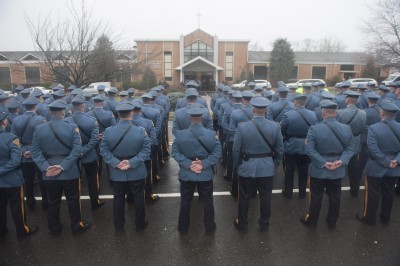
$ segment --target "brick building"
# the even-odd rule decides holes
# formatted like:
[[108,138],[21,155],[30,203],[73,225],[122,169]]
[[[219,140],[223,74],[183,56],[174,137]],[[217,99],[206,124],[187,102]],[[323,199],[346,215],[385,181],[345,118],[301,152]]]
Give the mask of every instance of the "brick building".
[[[136,39],[136,51],[120,51],[118,60],[126,60],[148,66],[154,71],[158,81],[164,80],[174,87],[189,79],[194,79],[202,82],[202,89],[214,89],[213,85],[223,81],[234,83],[239,80],[242,73],[246,76],[249,71],[253,72],[255,79],[269,79],[270,56],[272,52],[266,51],[247,51],[250,40],[222,39],[215,35],[211,35],[198,29],[190,33],[175,39]],[[361,77],[367,61],[366,56],[362,53],[345,52],[341,53],[307,52],[295,52],[295,65],[293,71],[292,79],[298,79],[317,78],[329,81],[335,78],[340,80]],[[14,83],[19,84],[36,84],[44,82],[46,75],[51,75],[41,59],[43,55],[39,52],[0,52],[0,84]],[[116,87],[124,82],[141,80],[140,76],[126,75],[110,80]],[[380,68],[380,77],[386,77],[389,73],[389,68]]]

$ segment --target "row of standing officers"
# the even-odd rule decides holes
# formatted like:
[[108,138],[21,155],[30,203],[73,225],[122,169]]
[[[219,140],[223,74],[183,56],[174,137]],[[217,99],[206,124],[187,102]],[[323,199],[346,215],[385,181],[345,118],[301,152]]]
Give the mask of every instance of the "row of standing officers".
[[[397,157],[400,150],[400,138],[398,145],[394,145],[400,131],[399,124],[393,120],[399,107],[371,91],[364,92],[369,106],[363,111],[357,107],[362,94],[350,90],[346,83],[342,85],[346,108],[337,111],[341,93],[335,96],[323,91],[323,84],[315,84],[316,90],[311,92],[311,87],[303,86],[303,94],[291,94],[293,102],[289,100],[289,88],[279,83],[275,99],[269,91],[257,90],[238,92],[221,85],[211,101],[214,116],[211,120],[204,98],[198,97],[197,84],[188,82],[184,99],[179,100],[173,124],[174,142],[172,148],[172,157],[180,164],[181,207],[177,229],[184,235],[188,233],[191,200],[196,186],[205,209],[205,233],[212,233],[215,229],[214,213],[212,196],[215,167],[220,158],[226,167],[224,178],[232,181],[231,195],[239,198],[238,215],[233,224],[241,231],[247,231],[247,214],[250,199],[259,191],[260,203],[259,229],[264,232],[269,226],[272,185],[276,168],[283,160],[285,172],[284,197],[292,198],[294,167],[299,169],[299,198],[305,198],[307,178],[310,174],[310,202],[309,211],[300,221],[312,228],[316,227],[324,189],[331,200],[327,220],[329,228],[334,228],[339,214],[341,181],[348,166],[352,196],[357,197],[362,172],[365,164],[367,185],[364,212],[356,217],[364,222],[375,224],[379,190],[382,186],[382,200],[381,221],[389,222],[395,182],[399,174]],[[80,165],[85,167],[93,211],[105,203],[98,198],[98,168],[96,147],[100,140],[100,154],[110,169],[110,179],[114,190],[113,212],[115,229],[119,232],[124,232],[124,213],[125,195],[130,196],[136,210],[136,231],[142,231],[148,223],[144,209],[144,201],[155,202],[159,197],[152,194],[151,177],[154,172],[151,163],[157,155],[163,156],[161,142],[169,140],[161,134],[168,116],[164,113],[161,119],[161,110],[169,110],[161,104],[144,111],[162,89],[158,87],[142,96],[143,102],[123,100],[113,105],[111,100],[101,94],[90,101],[78,92],[71,100],[71,106],[64,100],[55,99],[47,105],[51,119],[48,124],[44,116],[36,115],[41,96],[28,97],[21,102],[25,111],[22,116],[31,116],[18,127],[18,118],[14,119],[12,129],[17,138],[10,134],[1,134],[11,139],[9,149],[21,146],[22,166],[31,169],[24,171],[43,173],[42,191],[43,203],[47,203],[49,228],[52,234],[59,234],[63,228],[59,218],[59,209],[62,192],[66,195],[70,213],[72,230],[75,234],[85,231],[92,225],[81,220],[79,183]],[[105,126],[96,111],[105,100],[110,109],[107,120],[109,124]],[[28,228],[23,221],[24,229],[17,226],[17,236],[22,239],[37,231],[37,227]],[[34,199],[30,188],[33,178],[25,174],[27,203]],[[4,133],[11,115],[3,111],[1,119]],[[367,109],[375,110],[368,121]],[[24,210],[20,210],[20,219],[24,220]],[[74,113],[64,120],[70,109]],[[93,111],[87,108],[91,102],[94,106]],[[220,133],[218,140],[212,128]],[[31,123],[31,133],[25,133]],[[119,123],[114,122],[115,116],[119,117]],[[5,235],[5,222],[1,229]],[[20,166],[14,158],[15,167]],[[16,198],[15,190],[11,198]],[[142,197],[144,190],[147,197]]]

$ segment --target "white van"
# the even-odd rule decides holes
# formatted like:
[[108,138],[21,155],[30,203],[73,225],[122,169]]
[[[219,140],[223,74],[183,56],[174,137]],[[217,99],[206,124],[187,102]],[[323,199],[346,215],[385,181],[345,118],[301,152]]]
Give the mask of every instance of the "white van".
[[388,83],[400,81],[400,73],[398,72],[396,73],[390,74],[386,79],[382,81],[382,85],[383,83],[386,87],[387,86],[390,84]]
[[91,83],[87,88],[83,89],[83,92],[87,92],[93,94],[91,95],[96,95],[98,94],[97,87],[101,85],[104,85],[105,87],[105,92],[109,92],[108,91],[111,87],[111,83],[109,82],[98,82],[94,83]]

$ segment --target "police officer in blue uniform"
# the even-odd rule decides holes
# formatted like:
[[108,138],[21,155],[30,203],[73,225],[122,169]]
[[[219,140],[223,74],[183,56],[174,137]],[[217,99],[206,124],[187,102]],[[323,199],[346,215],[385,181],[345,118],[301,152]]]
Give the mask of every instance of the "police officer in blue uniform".
[[351,129],[356,142],[356,146],[354,154],[349,162],[348,167],[348,172],[350,184],[350,192],[353,197],[358,197],[358,193],[363,169],[361,168],[359,159],[359,155],[361,151],[361,135],[365,133],[366,125],[366,115],[365,111],[361,110],[356,107],[360,94],[351,90],[345,92],[346,98],[346,102],[347,108],[337,111],[338,116],[337,119],[339,122],[350,126]]
[[128,91],[128,96],[127,100],[131,102],[131,101],[135,100],[134,94],[135,94],[136,89],[134,88],[128,88],[127,93]]
[[340,90],[341,90],[335,97],[335,101],[338,105],[339,109],[345,109],[347,105],[346,104],[346,97],[345,92],[349,91],[351,86],[351,84],[349,81],[345,81],[340,84]]
[[34,182],[37,175],[38,178],[41,192],[43,209],[47,209],[48,205],[47,198],[47,192],[43,180],[42,173],[35,163],[33,161],[31,156],[30,145],[31,147],[34,131],[37,126],[46,122],[46,118],[36,113],[38,101],[36,98],[32,97],[25,100],[21,103],[25,106],[26,112],[22,115],[15,119],[11,129],[12,133],[18,136],[21,146],[22,161],[21,167],[25,182],[25,191],[26,203],[29,208],[33,209],[35,208],[36,200],[34,196]]
[[79,163],[81,163],[85,171],[85,175],[86,175],[91,205],[91,210],[96,210],[105,204],[105,201],[99,199],[99,191],[100,185],[98,171],[98,157],[96,151],[96,147],[99,140],[99,128],[96,119],[84,113],[85,107],[84,103],[86,99],[81,95],[77,95],[70,101],[73,106],[73,115],[65,119],[68,122],[76,125],[79,130],[82,143],[82,149]]
[[94,109],[94,106],[92,98],[92,94],[87,92],[83,92],[82,95],[85,99],[84,103],[85,105],[85,113],[86,113]]
[[386,86],[382,84],[381,83],[378,87],[378,92],[381,97],[380,102],[385,101],[392,102],[397,99],[391,94],[390,93],[390,89]]
[[237,229],[242,232],[247,232],[248,220],[247,218],[250,198],[258,191],[260,200],[260,216],[258,220],[261,231],[265,231],[268,227],[271,213],[271,199],[273,179],[276,167],[280,164],[283,156],[283,141],[281,131],[278,124],[265,118],[265,115],[270,101],[263,97],[253,97],[251,101],[253,108],[254,117],[251,121],[245,122],[238,125],[233,145],[233,154],[234,162],[238,168],[239,192],[238,218],[234,220],[234,224]]
[[[214,110],[216,103],[219,98],[223,97],[223,94],[222,89],[224,85],[223,83],[219,83],[217,87],[217,92],[212,95],[210,102],[210,106],[211,110]],[[218,117],[217,115],[213,115],[213,125],[214,131],[218,132]]]
[[338,105],[331,101],[325,101],[321,104],[324,121],[310,127],[307,134],[306,143],[306,152],[311,161],[309,173],[310,175],[310,200],[308,213],[299,219],[304,225],[310,228],[316,228],[322,203],[322,199],[325,189],[329,199],[329,208],[326,221],[330,229],[335,229],[337,220],[339,216],[341,188],[341,180],[345,175],[345,167],[354,154],[355,148],[355,141],[353,134],[349,125],[341,124],[335,119]]
[[116,106],[118,103],[115,98],[115,97],[118,92],[118,91],[115,87],[111,87],[108,91],[108,98],[104,101],[104,105],[103,107],[105,110],[113,112],[113,113],[117,120],[118,118],[118,114],[116,110]]
[[191,126],[187,129],[178,131],[175,139],[172,145],[172,157],[177,161],[180,166],[180,170],[178,176],[180,184],[181,202],[178,224],[178,230],[181,235],[187,235],[190,221],[190,209],[196,187],[204,207],[204,224],[206,234],[213,233],[216,227],[214,216],[213,195],[213,181],[214,173],[212,168],[221,157],[221,148],[220,143],[213,130],[204,128],[202,124],[204,109],[197,106],[187,109],[187,113],[191,116]]
[[287,98],[288,101],[293,102],[294,102],[294,98],[297,94],[297,92],[298,86],[294,84],[290,84],[288,87],[289,91]]
[[159,182],[160,178],[158,174],[159,164],[158,152],[160,143],[162,124],[162,116],[160,110],[153,107],[151,104],[153,97],[150,93],[145,93],[141,95],[141,96],[143,103],[142,110],[141,108],[142,115],[144,118],[152,120],[156,130],[156,137],[155,150],[157,151],[153,157],[152,158],[152,172],[153,182]]
[[367,142],[370,155],[365,168],[366,179],[365,180],[365,192],[363,213],[361,215],[357,214],[356,218],[367,224],[376,225],[376,217],[378,210],[379,203],[381,197],[381,208],[379,216],[381,221],[385,224],[388,224],[390,220],[395,185],[397,177],[400,176],[400,169],[399,165],[400,159],[400,124],[394,120],[395,113],[400,110],[396,105],[388,102],[383,102],[380,106],[381,108],[380,113],[382,121],[368,127],[368,133]]
[[[233,141],[236,134],[237,128],[240,123],[250,121],[253,117],[253,108],[250,102],[254,95],[251,90],[246,90],[242,92],[242,105],[240,109],[233,109],[230,117],[230,121],[229,130],[233,136]],[[237,179],[237,165],[234,164],[233,167],[232,185],[230,190],[230,194],[235,198],[239,197],[238,196],[238,188],[239,190]],[[260,95],[256,97],[261,97]]]
[[8,123],[6,129],[7,132],[11,132],[11,128],[14,120],[18,117],[19,117],[19,109],[21,109],[21,105],[19,102],[10,100],[12,101],[7,102],[5,106],[6,106],[8,114],[7,121],[8,119]]
[[302,84],[303,92],[307,97],[306,101],[305,102],[305,108],[309,110],[314,111],[317,106],[318,108],[320,102],[319,98],[312,94],[311,89],[311,84],[307,83],[303,83],[305,84]]
[[[321,97],[322,97],[321,101],[325,100],[329,100],[334,101],[332,100],[336,97],[334,95],[328,92],[324,91],[321,93]],[[323,121],[322,114],[322,109],[320,105],[314,109],[315,114],[317,118],[317,122],[319,122]]]
[[51,115],[49,110],[46,105],[43,101],[44,101],[43,97],[44,95],[41,89],[34,89],[31,94],[34,97],[38,100],[36,111],[37,114],[42,116],[47,119],[45,120],[49,120],[51,119]]
[[217,121],[218,126],[218,130],[217,130],[214,128],[215,131],[218,131],[218,135],[220,140],[221,140],[221,145],[223,141],[222,130],[221,125],[218,123],[219,119],[219,114],[221,105],[227,102],[228,102],[228,92],[230,91],[230,87],[228,86],[223,86],[222,89],[222,97],[221,97],[216,101],[213,111],[213,119]]
[[314,113],[304,107],[307,96],[302,94],[297,94],[294,98],[295,109],[284,114],[281,123],[281,130],[284,140],[285,174],[285,187],[282,193],[286,198],[291,199],[292,197],[295,166],[298,170],[299,199],[304,199],[306,195],[306,191],[308,172],[309,159],[305,151],[305,140],[309,127],[316,123],[316,117]]
[[229,181],[233,180],[233,176],[235,171],[233,162],[232,151],[233,142],[235,135],[235,131],[230,131],[230,120],[231,114],[233,110],[240,110],[242,106],[241,102],[242,100],[242,95],[240,91],[234,91],[232,94],[232,105],[227,106],[224,111],[222,118],[222,126],[225,136],[227,154],[226,167],[224,177],[224,179]]
[[356,103],[357,108],[362,109],[362,110],[368,107],[368,99],[367,94],[368,96],[367,86],[365,83],[361,83],[357,85],[358,93],[360,93],[360,97],[358,98],[357,105]]
[[[103,105],[104,101],[107,97],[102,94],[97,94],[93,99],[93,101],[94,109],[88,112],[87,115],[94,117],[96,119],[99,129],[99,140],[101,140],[104,132],[107,128],[116,124],[116,121],[114,116],[112,112],[104,110]],[[99,156],[98,173],[99,176],[102,176],[103,162],[102,156],[100,155],[99,146],[99,144],[96,148],[98,156]],[[105,166],[108,168],[108,165]]]
[[[154,156],[156,156],[155,143],[157,142],[156,137],[156,131],[153,123],[150,119],[142,118],[141,113],[142,104],[138,101],[132,101],[131,103],[134,107],[133,111],[133,115],[132,122],[134,125],[143,127],[146,131],[146,132],[149,137],[151,148],[151,154],[149,159],[145,161],[146,168],[147,172],[145,187],[145,199],[146,203],[151,204],[156,202],[159,200],[159,196],[153,194],[153,183],[151,159]],[[127,198],[127,202],[133,204],[133,195],[128,193]]]
[[8,111],[6,107],[7,101],[8,103],[9,98],[8,94],[4,93],[4,91],[0,93],[0,112],[4,112],[4,113],[8,114]]
[[380,108],[377,104],[380,98],[380,96],[376,94],[377,93],[370,91],[372,92],[367,92],[368,106],[364,110],[366,114],[366,126],[365,130],[361,135],[361,150],[359,158],[359,166],[362,171],[365,167],[368,157],[367,137],[368,127],[381,121],[380,112]]
[[168,123],[169,119],[170,103],[169,98],[162,93],[162,90],[164,90],[164,86],[162,85],[158,85],[158,86],[151,89],[151,90],[156,92],[155,97],[155,103],[163,107],[162,127],[160,139],[160,144],[161,149],[158,149],[163,153],[159,154],[160,159],[164,158],[169,156],[169,144]]
[[267,117],[268,119],[279,123],[282,119],[283,115],[287,112],[294,109],[294,105],[292,102],[288,101],[287,97],[289,90],[286,86],[282,85],[277,88],[279,99],[279,100],[271,104],[268,108],[268,113]]
[[71,229],[74,234],[82,233],[91,228],[91,223],[82,221],[81,216],[80,188],[79,171],[77,162],[82,152],[81,140],[77,126],[64,120],[64,111],[67,106],[66,102],[62,100],[56,100],[49,105],[52,118],[49,122],[37,126],[34,133],[31,148],[31,155],[34,161],[42,172],[45,185],[47,189],[48,197],[48,226],[52,235],[59,235],[63,228],[60,219],[60,207],[63,191],[65,195],[71,221]]
[[100,145],[100,150],[105,162],[110,165],[110,178],[113,183],[113,191],[114,195],[113,202],[113,218],[116,231],[120,233],[124,231],[125,219],[125,196],[127,192],[133,193],[135,212],[135,223],[137,232],[143,231],[146,227],[148,223],[145,215],[144,194],[145,179],[147,175],[146,167],[144,162],[150,158],[150,141],[144,128],[136,126],[132,124],[132,116],[133,105],[128,103],[124,103],[116,106],[116,111],[118,111],[120,120],[115,126],[107,128],[103,135],[103,138]]
[[189,128],[191,124],[190,117],[187,112],[187,108],[191,108],[194,106],[201,106],[203,109],[203,119],[202,123],[205,128],[209,129],[213,129],[213,127],[210,115],[208,111],[208,109],[204,108],[204,106],[198,103],[197,102],[198,91],[188,91],[186,94],[186,99],[188,103],[189,104],[185,107],[177,110],[175,112],[173,123],[172,132],[175,137],[177,132],[177,131]]
[[23,197],[23,186],[24,180],[21,172],[18,168],[21,161],[21,152],[19,140],[14,134],[5,132],[5,128],[7,125],[7,113],[0,111],[0,240],[8,234],[6,217],[7,211],[7,204],[10,204],[11,213],[16,229],[17,240],[21,240],[25,239],[36,233],[40,229],[36,226],[29,227],[26,225],[25,208]]

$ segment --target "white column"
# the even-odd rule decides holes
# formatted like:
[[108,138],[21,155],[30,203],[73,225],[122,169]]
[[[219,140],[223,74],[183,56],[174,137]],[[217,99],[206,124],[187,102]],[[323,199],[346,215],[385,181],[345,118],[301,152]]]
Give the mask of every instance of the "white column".
[[218,71],[219,70],[215,69],[215,84],[218,85]]

